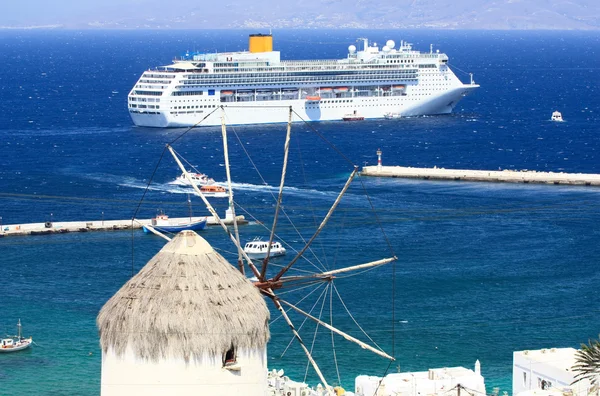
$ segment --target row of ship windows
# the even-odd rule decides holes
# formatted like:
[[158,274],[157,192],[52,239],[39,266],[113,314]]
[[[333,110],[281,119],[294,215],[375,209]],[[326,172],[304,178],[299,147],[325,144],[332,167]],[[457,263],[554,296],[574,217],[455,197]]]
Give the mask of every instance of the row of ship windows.
[[[354,103],[354,99],[338,99],[334,100],[307,101],[310,103],[329,104],[340,103]],[[212,108],[216,108],[216,105],[189,105],[187,106],[174,106],[171,108],[176,110],[180,109],[191,109]],[[129,107],[132,108],[141,108],[160,109],[160,105],[154,105],[130,104]],[[376,102],[376,99],[369,100],[362,100],[361,103],[367,102]],[[424,95],[422,94],[416,94],[419,95]]]
[[198,111],[187,111],[171,112],[169,113],[174,115],[181,114],[191,114],[200,113],[204,113],[203,109]]
[[196,99],[178,100],[170,100],[171,103],[179,103],[179,102],[183,103],[190,102],[194,103],[207,101],[208,102],[213,102],[217,100],[216,96],[215,98],[207,99]]
[[[289,79],[275,79],[268,78],[248,80],[231,78],[229,79],[219,79],[209,80],[201,82],[183,81],[183,85],[179,85],[175,86],[176,89],[185,87],[194,88],[200,88],[208,86],[224,85],[225,84],[241,86],[256,85],[312,85],[316,84],[323,85],[335,83],[337,84],[352,85],[363,83],[379,83],[388,84],[397,83],[400,81],[405,82],[418,80],[416,75],[414,76],[399,76],[391,78],[386,78],[378,77],[359,79],[335,78],[317,78]],[[153,89],[160,89],[157,86]]]
[[175,106],[171,108],[174,109],[192,109],[197,108],[195,109],[202,108],[215,108],[218,106],[214,105],[198,105],[196,106]]
[[[347,104],[340,106],[305,106],[304,109],[318,109],[327,108],[354,107]],[[203,113],[205,110],[195,110],[190,111],[178,111],[176,112],[172,111],[169,113],[174,115],[181,114],[186,114]],[[134,110],[130,109],[130,113],[150,114],[154,114],[158,115],[161,112],[147,111],[141,110],[143,111]],[[370,104],[364,105],[364,104],[359,107],[377,107],[386,106],[386,104]],[[321,102],[318,104],[325,103],[326,102]],[[412,100],[418,100],[413,98]],[[312,101],[307,103],[313,103]],[[388,103],[387,106],[391,106]],[[215,105],[211,107],[216,107]]]
[[[133,96],[129,98],[132,102],[136,101],[141,102],[158,102],[161,100],[157,98],[156,99],[152,98],[141,98]],[[438,88],[415,88],[415,92],[426,90],[424,91],[429,91],[444,90],[444,87]],[[357,91],[356,96],[368,95],[367,92],[369,91]],[[426,86],[443,86],[449,84],[426,84]],[[147,95],[149,94],[142,91],[136,91],[135,93],[139,95]],[[203,95],[202,91],[195,91],[197,95]],[[398,93],[398,95],[406,96],[406,93]],[[384,96],[392,95],[388,92],[383,95]]]
[[272,77],[270,78],[293,77],[325,77],[330,78],[336,76],[353,76],[386,75],[393,75],[411,73],[417,73],[417,69],[413,69],[409,70],[379,70],[357,71],[334,71],[328,70],[317,72],[293,73],[289,72],[273,73],[231,73],[231,71],[226,71],[225,74],[218,75],[214,74],[196,74],[182,76],[186,79],[193,80],[199,79],[203,80],[213,78],[233,77],[246,79],[251,78]]
[[[218,106],[214,105],[198,105],[194,106],[174,106],[170,109],[191,109],[210,108],[215,108]],[[155,109],[160,109],[160,105],[144,105],[130,104],[129,107],[132,108],[140,108],[146,109],[144,108]]]
[[131,96],[129,98],[130,101],[145,102],[160,102],[160,98],[147,98]]
[[157,96],[161,96],[163,92],[159,91],[150,91],[136,90],[135,89],[134,94],[138,95]]
[[204,93],[204,91],[202,90],[198,91],[175,91],[171,93],[171,96],[184,96],[203,95]]
[[157,74],[149,73],[145,73],[144,72],[143,77],[150,78],[162,79],[161,78],[171,79],[175,78],[175,74]]
[[160,109],[160,105],[153,105],[133,104],[129,104],[129,107],[132,108],[145,108],[156,109]]
[[388,58],[387,63],[414,63],[414,59],[405,59],[407,60],[401,59],[393,59],[389,60]]
[[[368,78],[358,78],[336,77],[327,78],[325,77],[313,78],[309,77],[295,78],[258,78],[249,80],[238,78],[215,78],[200,82],[183,80],[177,87],[187,86],[194,87],[200,87],[208,85],[217,85],[223,83],[232,83],[240,85],[256,85],[260,83],[268,83],[280,85],[285,83],[290,84],[312,84],[310,83],[329,84],[335,82],[342,84],[348,84],[366,82],[384,81],[390,83],[396,83],[400,80],[416,80],[418,76],[414,75],[382,76],[372,76]],[[157,89],[160,87],[147,87],[153,89]]]
[[157,79],[153,80],[141,79],[137,82],[140,83],[159,84],[164,84],[168,85],[172,82],[171,81],[165,80],[159,80]]
[[[269,74],[277,74],[289,72],[302,73],[304,74],[313,72],[317,73],[322,72],[328,73],[335,72],[335,74],[348,72],[359,73],[367,72],[373,70],[397,69],[402,68],[414,67],[414,64],[393,64],[379,63],[377,64],[369,64],[365,71],[365,65],[363,64],[355,66],[334,66],[322,65],[293,67],[252,68],[225,67],[219,68],[214,68],[213,73],[221,73],[236,72],[240,73],[257,72],[265,72]],[[201,74],[196,78],[202,78],[202,74]]]
[[[309,99],[308,103],[330,104],[345,103],[354,103],[354,99],[338,99],[336,100],[332,100],[310,101]],[[174,110],[191,109],[216,108],[216,105],[190,105],[186,106],[174,106],[170,108]],[[129,107],[132,108],[139,108],[160,109],[160,105],[154,105],[130,104]],[[376,102],[376,99],[372,99],[370,100],[364,100],[360,103],[369,102]],[[272,100],[278,100],[276,99],[269,99]]]
[[165,89],[169,86],[159,85],[152,85],[140,84],[136,84],[134,88],[141,89]]
[[[409,79],[405,78],[401,80],[396,79],[392,80],[364,80],[360,81],[356,80],[352,80],[320,81],[312,80],[305,82],[291,81],[286,83],[290,85],[300,86],[302,87],[320,85],[329,85],[333,83],[336,85],[354,85],[368,83],[382,85],[401,84],[405,84],[413,80],[415,81],[418,79]],[[251,84],[245,82],[215,81],[209,85],[218,85],[222,87],[238,87],[242,86],[245,87]],[[269,88],[277,86],[281,86],[282,81],[274,81],[272,82],[263,82],[251,85],[260,85],[263,88]],[[181,85],[175,86],[175,89],[194,88],[202,88],[209,84],[202,84],[200,85],[191,85],[183,86]]]

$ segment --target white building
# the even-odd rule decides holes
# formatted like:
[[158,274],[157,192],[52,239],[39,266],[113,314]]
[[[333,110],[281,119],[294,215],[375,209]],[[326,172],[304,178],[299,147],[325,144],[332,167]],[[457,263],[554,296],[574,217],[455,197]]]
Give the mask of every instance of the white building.
[[486,396],[484,379],[481,375],[479,361],[476,361],[474,371],[463,367],[441,368],[420,372],[392,373],[382,378],[378,377],[362,375],[357,377],[355,381],[355,396],[402,396],[435,395],[453,396],[459,393]]
[[576,372],[572,371],[577,350],[573,348],[553,348],[549,349],[517,351],[513,353],[513,394],[522,396],[529,395],[562,395],[566,393],[572,395],[588,395],[590,391],[590,384],[588,380],[581,380],[574,384]]
[[110,299],[101,310],[97,319],[102,350],[101,396],[132,395],[156,396],[160,395],[265,396],[267,389],[267,371],[266,344],[269,338],[269,312],[258,290],[202,238],[192,231],[184,231],[177,235]]

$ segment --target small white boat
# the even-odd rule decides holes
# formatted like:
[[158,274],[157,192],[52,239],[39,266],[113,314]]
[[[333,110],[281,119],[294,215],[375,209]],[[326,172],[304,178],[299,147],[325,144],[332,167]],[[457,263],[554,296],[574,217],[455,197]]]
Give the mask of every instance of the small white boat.
[[[196,173],[188,172],[193,183],[201,186],[210,185],[215,183],[214,179],[210,178],[205,174],[201,173]],[[176,179],[179,184],[191,185],[190,181],[186,178],[185,174],[181,173],[183,174]]]
[[[254,240],[245,244],[244,248],[244,252],[252,259],[263,259],[267,257],[267,253],[268,241],[263,241],[259,238],[255,238]],[[286,254],[286,249],[278,242],[272,242],[270,251],[269,252],[269,257],[275,257],[282,256]]]
[[[171,219],[165,214],[161,212],[156,217],[151,219],[151,227],[159,231],[175,233],[186,230],[190,230],[197,231],[202,230],[205,228],[207,221],[206,217],[195,220],[190,216],[189,220],[183,220],[179,219],[177,220]],[[143,230],[146,234],[153,232],[145,226],[143,226]]]
[[8,336],[5,338],[0,340],[0,353],[5,353],[14,352],[26,349],[30,347],[33,342],[32,337],[26,338],[22,337],[22,326],[19,318],[17,326],[18,332],[17,336]]
[[562,114],[560,112],[556,111],[552,112],[551,121],[558,122],[563,122]]
[[353,112],[354,113],[344,115],[342,119],[344,121],[361,121],[365,119],[364,116],[359,115],[355,109]]
[[384,118],[389,119],[394,119],[401,118],[401,117],[400,113],[390,112],[388,112],[384,114]]

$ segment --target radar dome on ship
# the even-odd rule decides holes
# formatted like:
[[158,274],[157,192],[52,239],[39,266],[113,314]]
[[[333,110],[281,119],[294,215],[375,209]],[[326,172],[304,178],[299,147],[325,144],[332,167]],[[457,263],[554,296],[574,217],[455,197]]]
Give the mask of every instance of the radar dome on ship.
[[382,50],[382,51],[386,53],[389,52],[390,52],[391,49],[387,46],[387,45],[383,47]]
[[389,40],[386,42],[386,46],[390,49],[393,49],[395,46],[395,42],[393,40]]
[[352,45],[351,44],[348,48],[349,53],[351,53],[351,54],[356,52],[356,46]]

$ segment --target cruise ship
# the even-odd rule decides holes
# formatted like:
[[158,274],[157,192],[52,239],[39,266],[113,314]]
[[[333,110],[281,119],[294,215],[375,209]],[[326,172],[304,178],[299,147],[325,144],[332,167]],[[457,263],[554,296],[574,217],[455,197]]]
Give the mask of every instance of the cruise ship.
[[453,109],[462,98],[478,87],[471,76],[469,83],[462,83],[448,65],[448,56],[438,51],[421,52],[413,49],[411,44],[402,41],[397,48],[394,40],[388,40],[382,48],[366,39],[359,39],[359,47],[350,44],[346,58],[330,60],[281,60],[280,51],[274,51],[272,35],[254,34],[249,37],[249,51],[214,53],[187,53],[169,65],[145,71],[128,95],[128,108],[135,126],[164,127],[214,126],[221,124],[222,112],[217,110],[222,106],[225,110],[225,122],[230,125],[273,123],[288,122],[291,105],[293,121],[320,121],[341,120],[348,114],[357,114],[366,119],[384,118],[385,114],[396,114],[400,117],[451,113]]

